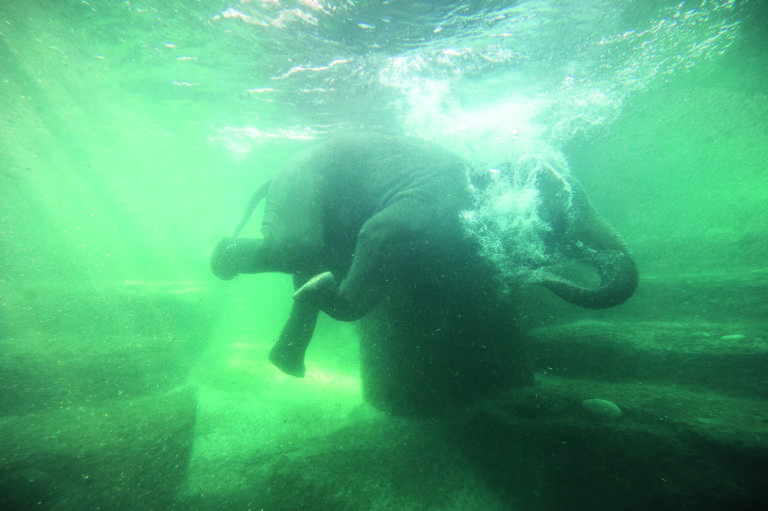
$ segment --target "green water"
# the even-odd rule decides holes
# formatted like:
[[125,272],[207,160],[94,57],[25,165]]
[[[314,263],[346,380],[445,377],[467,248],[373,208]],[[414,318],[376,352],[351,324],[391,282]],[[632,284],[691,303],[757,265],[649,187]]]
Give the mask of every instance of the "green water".
[[[282,375],[266,358],[291,307],[291,277],[277,274],[246,276],[224,283],[209,273],[211,247],[232,230],[252,192],[310,139],[338,131],[368,129],[416,135],[442,144],[479,166],[517,160],[533,150],[562,154],[594,203],[630,245],[641,274],[640,288],[630,302],[609,311],[579,311],[534,288],[522,321],[543,339],[560,327],[585,350],[547,352],[536,372],[600,383],[629,399],[621,384],[661,385],[659,401],[701,403],[684,391],[713,392],[742,418],[717,420],[720,427],[757,439],[768,417],[765,369],[768,332],[768,73],[765,2],[687,2],[487,3],[398,2],[46,1],[4,1],[0,7],[0,508],[13,509],[639,509],[684,509],[709,490],[723,497],[713,507],[737,497],[693,480],[675,501],[657,481],[675,479],[672,467],[657,475],[622,473],[618,492],[635,498],[658,491],[658,500],[616,502],[593,497],[603,486],[564,476],[560,466],[579,472],[581,447],[564,454],[545,442],[516,445],[496,419],[459,419],[458,431],[437,420],[392,418],[363,403],[355,326],[322,316],[307,356],[306,379]],[[595,336],[681,357],[679,365],[653,357],[606,359],[589,351],[590,338],[570,325],[603,325]],[[532,413],[543,425],[514,430],[531,438],[566,438],[573,447],[600,442],[600,433],[573,438]],[[738,509],[759,509],[765,492],[742,483]],[[540,474],[510,468],[515,455],[529,468],[537,457],[550,460]],[[753,467],[765,466],[765,442],[758,438]],[[258,236],[259,211],[243,234]],[[704,415],[689,420],[701,428]]]

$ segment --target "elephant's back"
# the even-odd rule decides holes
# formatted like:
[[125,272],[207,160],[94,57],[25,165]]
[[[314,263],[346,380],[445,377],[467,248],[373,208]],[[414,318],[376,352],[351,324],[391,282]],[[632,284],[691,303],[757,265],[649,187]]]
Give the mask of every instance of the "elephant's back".
[[400,200],[414,200],[423,205],[424,216],[429,216],[434,232],[454,230],[459,211],[470,206],[471,202],[465,165],[461,159],[435,145],[415,138],[369,133],[359,133],[334,136],[294,156],[272,182],[265,206],[262,231],[278,245],[306,249],[313,246],[352,253],[357,236],[366,221],[394,202]]
[[324,160],[322,164],[327,189],[347,203],[351,204],[362,201],[368,204],[375,210],[379,210],[398,198],[406,196],[437,206],[443,203],[454,203],[453,208],[460,209],[469,205],[469,189],[465,163],[460,158],[435,144],[411,137],[373,133],[358,133],[341,135],[328,140],[316,155]]

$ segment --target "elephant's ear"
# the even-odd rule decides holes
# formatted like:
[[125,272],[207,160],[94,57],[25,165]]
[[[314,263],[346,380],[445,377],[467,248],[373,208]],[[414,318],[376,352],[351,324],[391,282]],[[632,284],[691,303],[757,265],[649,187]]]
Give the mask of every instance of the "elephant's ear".
[[596,211],[578,182],[570,178],[566,181],[560,176],[543,175],[539,182],[543,207],[542,216],[549,219],[552,229],[550,241],[559,246],[557,251],[571,260],[594,269],[597,281],[593,287],[564,276],[545,273],[539,282],[565,300],[578,306],[595,309],[612,307],[622,303],[632,296],[638,284],[638,273],[636,265],[625,242],[613,227]]

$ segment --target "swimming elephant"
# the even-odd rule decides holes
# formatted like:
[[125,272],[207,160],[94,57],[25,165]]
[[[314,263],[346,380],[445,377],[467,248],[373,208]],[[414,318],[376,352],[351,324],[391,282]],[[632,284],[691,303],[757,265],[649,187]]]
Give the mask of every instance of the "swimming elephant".
[[[356,321],[375,309],[383,296],[398,296],[388,292],[396,285],[416,301],[440,301],[446,290],[477,287],[477,281],[492,282],[476,242],[461,229],[460,212],[474,205],[466,164],[461,159],[433,144],[414,138],[373,134],[353,134],[334,137],[294,156],[282,171],[256,193],[236,234],[219,241],[210,260],[214,275],[227,280],[241,273],[282,272],[294,275],[294,302],[289,318],[270,354],[270,360],[287,375],[304,376],[304,356],[320,310],[341,321]],[[543,274],[539,283],[572,304],[592,308],[603,308],[620,304],[632,295],[638,282],[637,268],[622,238],[598,215],[579,186],[545,174],[536,182],[543,199],[543,217],[551,226],[548,240],[571,258],[593,267],[600,283],[590,288],[556,275]],[[236,237],[260,200],[265,199],[261,239]]]

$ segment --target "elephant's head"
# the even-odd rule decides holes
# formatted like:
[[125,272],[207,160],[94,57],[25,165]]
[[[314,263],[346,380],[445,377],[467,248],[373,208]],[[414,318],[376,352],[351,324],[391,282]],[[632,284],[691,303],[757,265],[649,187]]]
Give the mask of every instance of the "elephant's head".
[[584,284],[565,276],[544,272],[539,282],[560,297],[577,306],[596,309],[613,307],[626,301],[634,292],[638,284],[638,273],[637,268],[625,242],[613,227],[596,211],[578,182],[570,178],[566,180],[554,172],[544,171],[538,176],[537,183],[541,198],[540,216],[548,220],[552,228],[547,241],[559,254],[572,261],[588,266],[596,275],[596,282],[594,286]]

